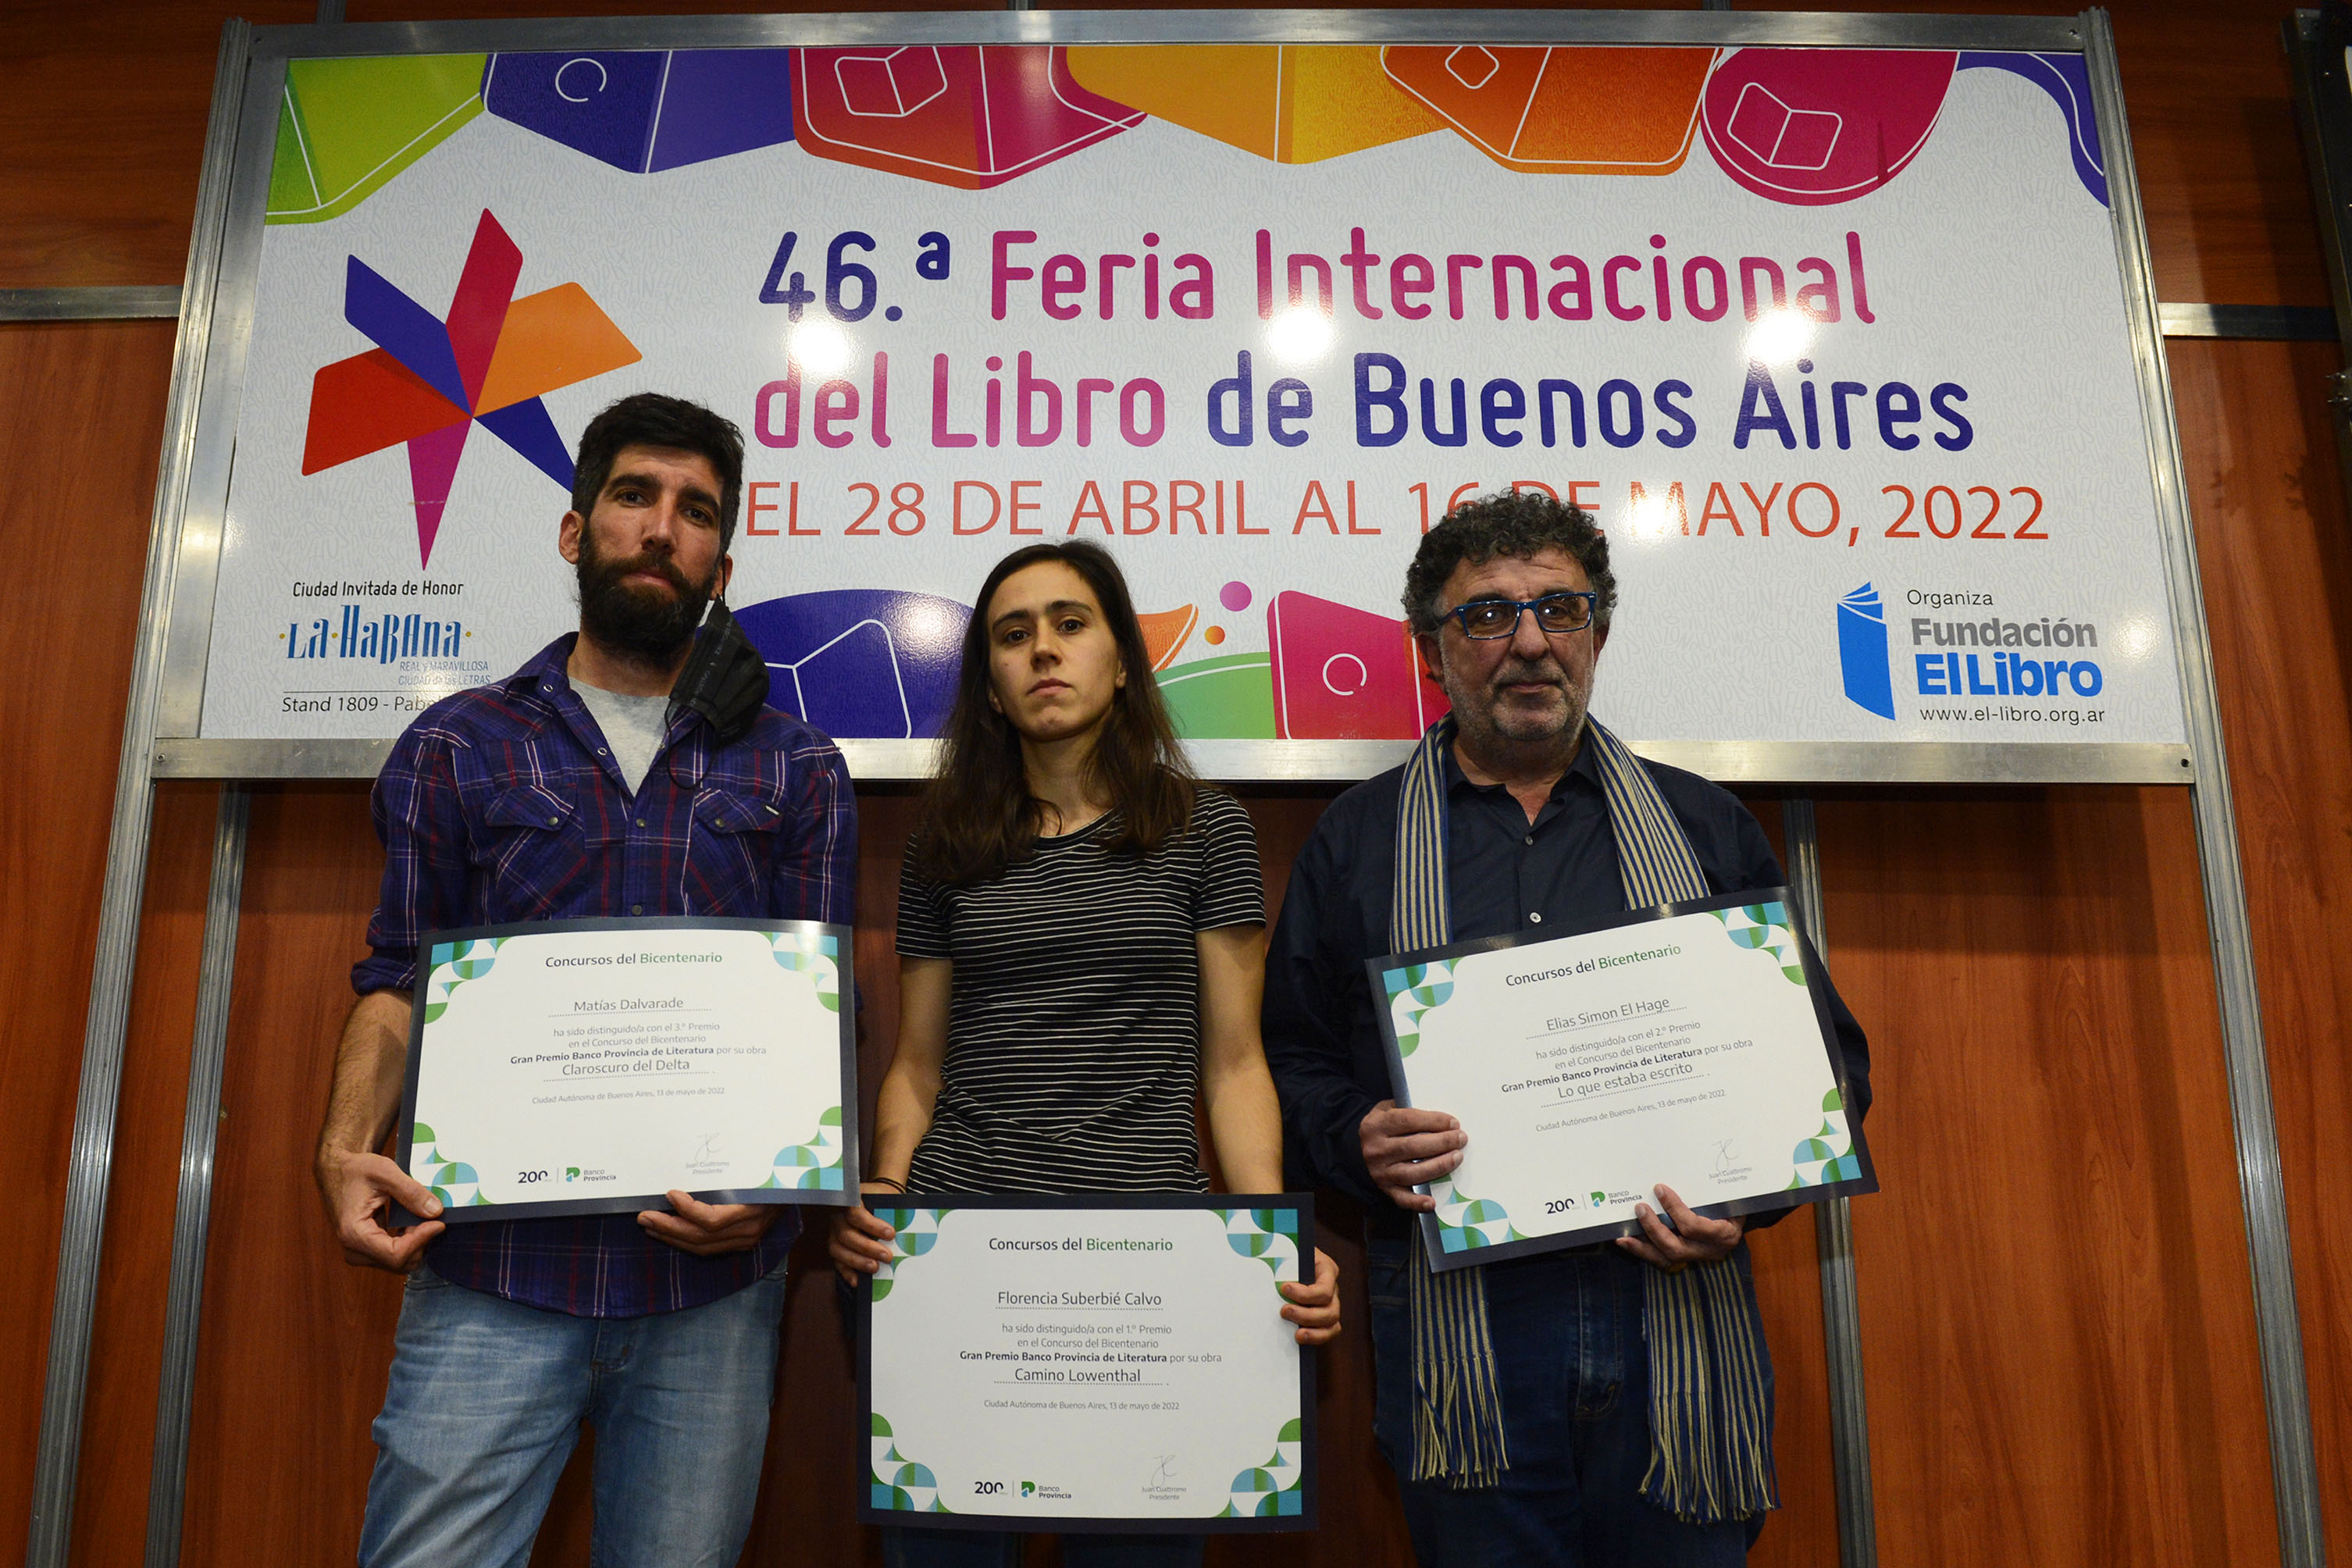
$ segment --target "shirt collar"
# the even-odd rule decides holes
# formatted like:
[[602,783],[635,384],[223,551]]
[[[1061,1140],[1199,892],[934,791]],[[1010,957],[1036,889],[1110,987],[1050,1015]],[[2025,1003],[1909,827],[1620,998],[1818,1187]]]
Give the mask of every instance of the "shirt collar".
[[[1601,791],[1604,787],[1598,760],[1598,748],[1591,743],[1589,731],[1570,766],[1551,791],[1550,798],[1559,799],[1573,780],[1580,780],[1593,790]],[[1502,789],[1501,785],[1480,786],[1469,780],[1457,761],[1454,745],[1444,747],[1444,759],[1445,784],[1449,795],[1460,788],[1486,793]]]
[[578,700],[578,689],[569,678],[568,664],[578,640],[577,631],[558,637],[501,683],[509,693],[538,698],[551,707],[562,708],[565,695]]
[[551,698],[556,693],[572,689],[568,673],[568,661],[576,644],[578,633],[571,632],[559,637],[501,683],[509,692],[519,695],[539,695]]
[[[593,748],[593,742],[581,726],[593,724],[593,720],[568,675],[568,662],[579,638],[576,630],[559,637],[501,683],[509,693],[541,703],[568,725],[582,744]],[[673,746],[698,743],[695,731],[708,723],[701,715],[691,710],[672,716],[655,762],[657,766]],[[693,763],[696,776],[699,777],[699,762]]]

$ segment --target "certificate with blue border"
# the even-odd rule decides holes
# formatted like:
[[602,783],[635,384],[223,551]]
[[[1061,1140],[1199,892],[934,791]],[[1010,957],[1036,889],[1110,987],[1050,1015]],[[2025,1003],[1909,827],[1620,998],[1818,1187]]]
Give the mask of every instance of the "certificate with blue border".
[[1639,1233],[1636,1204],[1660,1207],[1653,1188],[1667,1184],[1701,1215],[1727,1218],[1878,1189],[1867,1146],[1848,1115],[1849,1094],[1817,958],[1796,933],[1785,888],[1708,897],[1626,915],[1580,933],[1498,937],[1399,954],[1367,963],[1397,1102],[1454,1115],[1469,1139],[1461,1163],[1444,1178],[1421,1186],[1438,1205],[1419,1219],[1432,1268],[1443,1270]]
[[855,1018],[850,928],[814,921],[650,916],[502,925],[431,933],[421,946],[397,1154],[401,1167],[436,1194],[446,1223],[658,1209],[674,1189],[709,1203],[850,1205],[856,1190]]
[[894,1260],[861,1286],[858,1301],[860,1415],[868,1444],[860,1518],[877,1524],[1031,1531],[1203,1532],[1313,1530],[1318,1519],[1312,1356],[1297,1345],[1277,1287],[1312,1278],[1315,1234],[1310,1196],[1181,1194],[1019,1197],[915,1196],[875,1212],[897,1228]]

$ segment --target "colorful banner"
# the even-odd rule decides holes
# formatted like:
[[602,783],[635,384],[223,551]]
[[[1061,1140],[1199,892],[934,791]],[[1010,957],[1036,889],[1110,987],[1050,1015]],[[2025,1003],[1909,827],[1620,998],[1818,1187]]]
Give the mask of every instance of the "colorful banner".
[[1160,682],[1191,738],[1376,739],[1416,735],[1444,704],[1417,668],[1397,597],[1424,528],[1468,496],[1533,486],[1593,510],[1610,535],[1622,596],[1594,709],[1637,741],[2180,743],[2184,731],[2160,536],[2099,136],[2079,55],[1469,45],[874,47],[294,60],[281,110],[205,691],[205,738],[385,738],[447,691],[503,676],[575,620],[572,581],[554,547],[581,428],[608,401],[648,387],[707,402],[745,430],[748,481],[731,602],[772,667],[774,700],[843,739],[935,733],[972,595],[995,559],[1029,540],[1087,537],[1109,544],[1134,582]]

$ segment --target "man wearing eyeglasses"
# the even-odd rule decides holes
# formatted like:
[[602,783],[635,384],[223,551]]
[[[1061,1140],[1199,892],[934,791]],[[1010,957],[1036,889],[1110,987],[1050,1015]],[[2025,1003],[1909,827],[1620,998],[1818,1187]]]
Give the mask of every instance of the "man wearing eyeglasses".
[[[1412,1214],[1436,1206],[1422,1186],[1459,1164],[1468,1136],[1444,1107],[1396,1107],[1363,961],[1399,951],[1507,934],[1538,938],[1593,929],[1642,901],[1643,874],[1620,859],[1619,845],[1676,837],[1714,892],[1780,886],[1785,879],[1758,823],[1732,795],[1692,773],[1636,759],[1586,714],[1617,599],[1606,541],[1590,514],[1535,491],[1488,495],[1457,510],[1424,536],[1407,574],[1403,603],[1423,661],[1453,705],[1408,762],[1335,800],[1294,865],[1268,959],[1264,1038],[1296,1152],[1318,1182],[1363,1203],[1377,1385],[1375,1436],[1395,1473],[1420,1563],[1664,1567],[1739,1563],[1776,1500],[1769,1457],[1770,1374],[1742,1234],[1788,1212],[1718,1220],[1696,1215],[1668,1187],[1639,1208],[1640,1236],[1434,1275],[1423,1263]],[[1832,991],[1830,1001],[1857,1121],[1870,1102],[1864,1033]],[[1654,1358],[1654,1312],[1695,1310],[1706,1354]]]

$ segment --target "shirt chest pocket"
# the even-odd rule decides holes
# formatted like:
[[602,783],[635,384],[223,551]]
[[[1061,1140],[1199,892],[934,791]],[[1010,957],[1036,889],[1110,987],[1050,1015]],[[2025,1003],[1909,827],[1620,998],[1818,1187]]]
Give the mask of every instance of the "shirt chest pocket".
[[783,816],[777,805],[756,795],[708,786],[697,794],[691,809],[692,827],[683,887],[687,913],[750,918],[766,914],[772,871],[779,850]]
[[583,812],[570,794],[540,783],[510,786],[492,795],[485,810],[477,847],[477,862],[490,877],[488,905],[494,921],[565,918],[583,892],[583,884],[593,877],[591,845],[593,812]]

